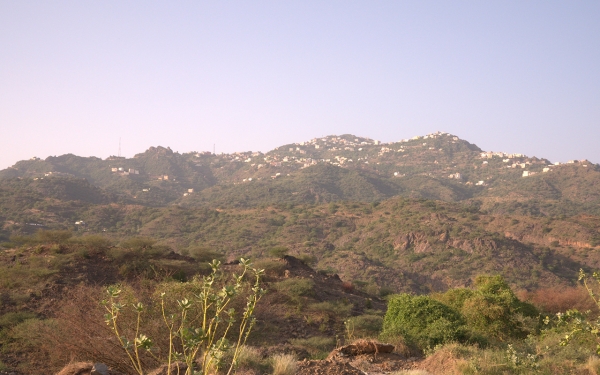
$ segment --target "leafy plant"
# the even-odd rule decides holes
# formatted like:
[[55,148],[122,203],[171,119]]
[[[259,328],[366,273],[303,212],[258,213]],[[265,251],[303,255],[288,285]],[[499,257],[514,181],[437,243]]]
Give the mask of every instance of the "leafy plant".
[[[160,314],[168,333],[168,348],[162,351],[156,348],[153,339],[142,333],[142,323],[144,315],[152,310],[139,301],[125,302],[121,300],[122,289],[118,286],[112,286],[107,289],[108,298],[102,302],[106,310],[105,321],[111,328],[121,346],[125,351],[135,372],[141,375],[145,373],[142,358],[143,351],[160,362],[167,362],[170,375],[171,364],[178,360],[187,363],[186,374],[191,375],[196,373],[207,374],[210,369],[221,367],[226,353],[231,349],[233,353],[227,374],[232,373],[242,347],[245,343],[255,323],[254,313],[256,305],[265,292],[260,286],[260,281],[263,271],[253,268],[250,262],[242,258],[240,262],[243,271],[238,275],[233,275],[230,283],[224,283],[224,276],[220,268],[220,262],[215,260],[211,263],[212,273],[201,278],[196,278],[182,288],[175,288],[160,293],[156,301],[160,307]],[[132,322],[119,322],[125,308],[133,309],[134,317],[132,337],[127,337],[122,327]],[[239,313],[232,307],[234,298],[242,293],[246,285],[250,288],[243,311]],[[234,340],[231,344],[228,339],[230,331],[235,331]],[[201,365],[197,372],[193,371],[196,360]],[[253,283],[246,279],[253,274]],[[241,319],[235,327],[236,317]]]
[[409,343],[414,344],[422,349],[453,341],[460,341],[466,339],[466,329],[464,320],[459,312],[428,296],[414,296],[407,294],[394,295],[389,299],[387,311],[383,323],[383,337],[400,335]]

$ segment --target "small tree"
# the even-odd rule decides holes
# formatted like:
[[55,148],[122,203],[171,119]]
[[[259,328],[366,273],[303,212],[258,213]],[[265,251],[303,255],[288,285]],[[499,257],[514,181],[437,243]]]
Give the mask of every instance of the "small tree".
[[[107,289],[108,298],[102,302],[108,312],[105,316],[106,323],[110,326],[118,341],[125,351],[135,372],[140,375],[145,373],[141,353],[147,353],[158,361],[168,365],[168,374],[171,375],[171,364],[178,360],[187,363],[186,375],[198,374],[207,374],[211,368],[218,368],[222,366],[225,353],[231,350],[234,354],[227,373],[232,373],[241,348],[245,343],[255,323],[254,313],[256,305],[265,292],[259,285],[263,270],[254,269],[248,260],[240,259],[242,271],[239,275],[234,274],[229,282],[224,282],[225,278],[220,269],[220,262],[215,260],[210,264],[212,269],[211,274],[163,291],[156,296],[153,303],[159,305],[160,317],[167,329],[168,339],[168,348],[156,348],[153,339],[144,334],[142,325],[144,315],[152,311],[137,300],[129,303],[121,301],[121,288],[113,285]],[[241,313],[232,308],[233,299],[244,291],[245,287],[249,288],[244,309]],[[134,309],[135,322],[119,322],[125,308]],[[122,328],[128,324],[134,327],[129,338]],[[194,371],[195,362],[200,363],[200,368]],[[245,280],[252,274],[254,282]],[[233,337],[233,342],[229,341],[228,337]],[[235,326],[236,318],[240,319]]]

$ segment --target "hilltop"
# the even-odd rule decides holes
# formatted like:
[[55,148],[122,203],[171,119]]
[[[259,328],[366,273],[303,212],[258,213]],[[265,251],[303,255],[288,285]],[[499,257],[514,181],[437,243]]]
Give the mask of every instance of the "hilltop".
[[[502,152],[484,152],[479,147],[448,133],[438,132],[390,143],[385,143],[352,135],[330,136],[281,146],[267,153],[247,152],[214,155],[207,152],[178,153],[164,147],[152,147],[132,158],[110,157],[105,160],[79,157],[71,154],[41,160],[37,158],[16,163],[13,167],[0,171],[0,186],[6,187],[13,178],[29,179],[40,184],[43,179],[52,179],[58,185],[80,183],[57,181],[83,179],[92,186],[102,189],[104,197],[112,202],[157,207],[173,204],[191,207],[224,208],[246,208],[275,204],[311,204],[345,200],[372,202],[396,196],[474,203],[489,211],[527,214],[540,216],[567,215],[582,213],[600,214],[600,196],[597,187],[600,182],[600,166],[587,161],[571,161],[566,164],[552,164],[546,159]],[[60,197],[72,200],[90,200],[80,195],[81,189],[58,188],[66,193]],[[32,184],[27,184],[32,190],[41,190]]]

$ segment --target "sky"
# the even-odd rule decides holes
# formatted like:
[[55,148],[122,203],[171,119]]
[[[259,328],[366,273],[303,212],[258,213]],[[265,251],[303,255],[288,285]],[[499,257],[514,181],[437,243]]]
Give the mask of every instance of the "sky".
[[600,1],[434,1],[424,0],[380,1],[376,0],[280,1],[18,1],[0,0],[0,170],[34,156],[44,158],[68,153],[105,158],[119,153],[127,158],[159,144],[179,152],[204,151],[267,151],[282,145],[328,135],[352,134],[390,142],[438,131],[450,132],[488,151],[501,151],[548,158],[551,162],[586,159],[600,164]]

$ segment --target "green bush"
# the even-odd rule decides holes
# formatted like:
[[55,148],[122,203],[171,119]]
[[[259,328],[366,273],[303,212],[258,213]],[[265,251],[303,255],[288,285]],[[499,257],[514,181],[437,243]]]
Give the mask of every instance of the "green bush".
[[509,286],[501,276],[480,276],[475,279],[476,293],[465,301],[461,309],[469,327],[473,330],[500,340],[504,340],[510,337],[517,337],[522,338],[527,336],[529,329],[523,325],[523,318],[526,317],[532,318],[537,317],[539,313],[532,305],[519,300]]
[[287,254],[289,250],[285,247],[280,246],[269,249],[269,253],[270,255],[277,258],[284,258]]
[[524,338],[537,324],[536,317],[540,314],[533,305],[520,301],[505,281],[501,276],[478,276],[475,281],[476,289],[474,290],[461,288],[453,289],[441,294],[436,294],[432,297],[460,312],[464,318],[467,326],[474,336],[481,336],[492,339],[503,341],[510,337],[517,338]]
[[464,341],[467,337],[467,332],[464,320],[458,311],[428,296],[414,296],[406,294],[394,295],[389,299],[387,311],[383,323],[383,337],[401,335],[407,343],[415,345],[422,349],[454,341]]

